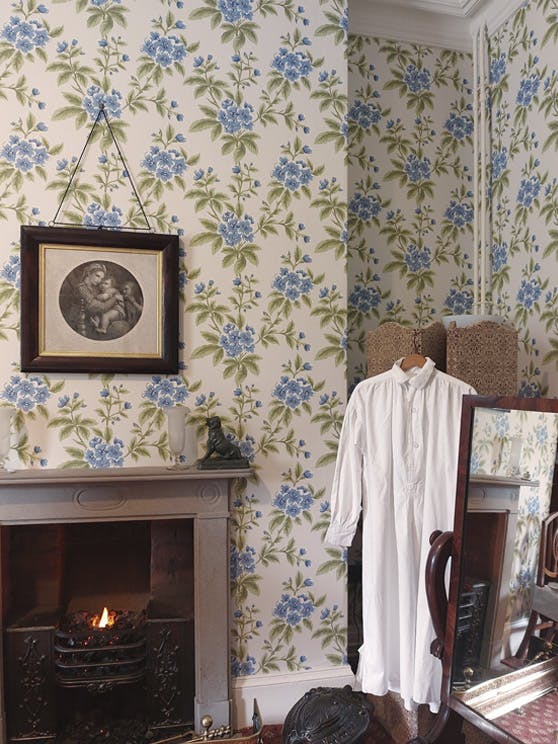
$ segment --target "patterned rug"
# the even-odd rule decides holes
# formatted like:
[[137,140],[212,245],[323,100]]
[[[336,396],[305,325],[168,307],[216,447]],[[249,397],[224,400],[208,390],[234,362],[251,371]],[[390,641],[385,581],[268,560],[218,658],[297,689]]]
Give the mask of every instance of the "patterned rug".
[[493,722],[498,726],[527,744],[556,744],[558,733],[558,722],[556,718],[556,709],[558,697],[558,693],[554,692],[543,696],[517,710],[500,717]]

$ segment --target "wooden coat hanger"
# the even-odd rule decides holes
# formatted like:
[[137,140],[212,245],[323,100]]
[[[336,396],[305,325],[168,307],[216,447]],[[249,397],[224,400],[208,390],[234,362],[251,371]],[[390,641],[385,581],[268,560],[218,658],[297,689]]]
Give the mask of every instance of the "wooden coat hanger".
[[415,329],[413,333],[413,352],[405,356],[402,361],[400,367],[405,372],[414,367],[422,368],[426,362],[426,357],[418,352],[418,335],[419,331]]

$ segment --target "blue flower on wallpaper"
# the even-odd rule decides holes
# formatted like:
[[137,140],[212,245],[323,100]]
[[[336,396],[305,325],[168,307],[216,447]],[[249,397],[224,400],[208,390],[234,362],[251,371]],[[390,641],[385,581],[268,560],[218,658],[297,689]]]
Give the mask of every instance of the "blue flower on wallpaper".
[[18,290],[20,287],[20,271],[21,267],[19,255],[10,255],[8,261],[4,265],[0,271],[0,276]]
[[173,148],[166,150],[162,150],[157,146],[151,146],[149,151],[141,162],[141,165],[163,182],[169,182],[174,176],[183,174],[187,166],[186,161],[179,151]]
[[417,182],[421,180],[427,179],[430,177],[431,169],[431,163],[428,158],[420,159],[413,153],[408,156],[404,168],[405,173],[411,182]]
[[510,584],[510,587],[515,589],[519,588],[524,589],[530,588],[532,584],[533,576],[531,568],[522,568],[518,573],[515,581]]
[[272,502],[272,505],[281,511],[287,516],[291,518],[297,518],[302,512],[310,509],[313,503],[313,498],[307,486],[301,485],[294,487],[282,484],[280,488]]
[[243,662],[236,658],[233,658],[231,662],[231,673],[233,677],[249,676],[256,673],[256,659],[249,654]]
[[50,391],[43,379],[37,376],[31,376],[27,378],[20,375],[13,375],[4,387],[1,397],[8,402],[20,410],[26,413],[34,409],[35,406],[42,405],[51,397]]
[[478,452],[474,451],[471,455],[470,462],[470,474],[474,474],[479,472],[480,464],[481,464],[480,457]]
[[232,99],[225,99],[222,103],[217,118],[223,127],[226,133],[231,134],[235,133],[241,130],[252,130],[253,126],[253,117],[252,115],[254,110],[251,104],[245,103],[241,106],[237,105]]
[[250,462],[254,461],[256,452],[255,451],[255,441],[254,437],[250,435],[246,435],[245,439],[243,440],[236,441],[236,444],[240,447],[241,455]]
[[301,78],[309,76],[312,71],[312,63],[305,53],[298,51],[291,51],[281,47],[279,51],[275,56],[272,62],[271,66],[279,72],[284,77],[291,82],[295,82]]
[[168,67],[176,62],[180,62],[186,56],[187,51],[182,41],[177,37],[173,35],[163,36],[156,32],[151,32],[149,37],[144,43],[142,50],[149,56],[159,65],[164,68]]
[[[92,5],[96,7],[101,7],[106,4],[110,0],[90,0],[91,5]],[[122,0],[113,0],[111,1],[115,3],[113,4],[120,4]]]
[[279,382],[276,385],[272,394],[274,398],[285,404],[289,408],[293,410],[297,408],[303,403],[307,401],[314,395],[314,391],[310,382],[301,377],[295,379],[282,375]]
[[537,444],[541,446],[545,444],[548,440],[548,429],[546,425],[538,425],[535,430],[535,435]]
[[542,292],[539,280],[533,277],[531,279],[522,279],[517,295],[517,303],[527,309],[531,309],[538,300]]
[[161,408],[175,405],[183,403],[189,394],[186,386],[184,382],[180,377],[174,376],[164,378],[158,375],[152,377],[151,382],[147,384],[143,397]]
[[452,288],[445,300],[444,305],[450,310],[452,314],[457,315],[465,314],[471,312],[473,305],[473,297],[470,292],[465,291]]
[[252,0],[218,0],[217,4],[217,8],[226,22],[230,23],[234,23],[242,19],[251,20],[253,16],[252,4]]
[[245,574],[251,574],[255,572],[256,565],[255,562],[256,551],[253,547],[247,546],[240,552],[235,545],[230,545],[230,575],[232,580],[234,580]]
[[541,184],[539,179],[535,174],[529,177],[521,180],[517,198],[517,202],[521,205],[527,208],[531,206],[533,200],[536,199],[539,193]]
[[492,179],[496,180],[507,167],[508,163],[508,151],[506,146],[504,146],[498,150],[494,150],[492,154]]
[[94,84],[87,88],[87,94],[84,98],[82,104],[83,108],[88,114],[91,120],[95,120],[98,116],[101,104],[103,104],[108,118],[120,118],[121,113],[122,94],[113,88],[110,94],[105,92],[98,86]]
[[218,343],[223,349],[226,355],[230,357],[236,357],[245,352],[250,353],[254,352],[254,343],[255,329],[247,325],[244,330],[239,329],[235,323],[227,323],[224,327]]
[[113,206],[110,211],[104,209],[98,202],[93,202],[87,207],[87,211],[83,218],[83,225],[90,227],[103,227],[116,228],[120,226],[122,221],[122,210],[116,206]]
[[122,440],[116,437],[113,439],[112,443],[107,443],[100,437],[96,436],[90,440],[87,448],[84,453],[84,458],[91,468],[123,467],[124,461],[124,444]]
[[242,218],[237,217],[233,212],[228,211],[223,214],[222,221],[219,225],[218,232],[224,240],[227,246],[235,246],[242,242],[251,242],[253,239],[253,227],[254,221],[251,216],[246,215]]
[[468,204],[460,203],[452,199],[448,207],[445,212],[444,216],[457,227],[461,228],[473,221],[474,211],[472,206]]
[[349,305],[353,307],[363,314],[366,314],[379,305],[381,301],[381,293],[374,287],[368,287],[356,284],[350,293],[348,299]]
[[17,169],[23,173],[27,173],[32,170],[35,166],[42,166],[49,158],[47,150],[37,138],[23,139],[16,135],[10,135],[8,143],[3,146],[0,152],[0,156],[14,165]]
[[35,19],[23,20],[13,15],[3,28],[0,36],[19,51],[26,54],[31,52],[37,47],[44,47],[49,39],[48,33],[42,23]]
[[534,96],[536,96],[540,83],[540,79],[536,74],[532,74],[527,78],[525,78],[521,81],[519,90],[516,97],[516,102],[519,106],[528,107],[531,103]]
[[519,397],[530,398],[540,398],[542,394],[539,384],[536,382],[530,382],[523,380],[520,385],[520,388],[518,394]]
[[457,140],[461,140],[472,135],[474,126],[473,121],[471,117],[458,115],[455,112],[451,112],[444,125],[445,129]]
[[490,82],[494,84],[498,83],[506,73],[506,55],[502,52],[499,57],[491,59],[490,70]]
[[535,517],[539,514],[540,507],[540,503],[538,495],[534,495],[529,498],[526,507],[527,512],[530,516]]
[[348,114],[348,118],[362,128],[367,129],[381,119],[381,114],[380,110],[376,104],[361,101],[357,99],[349,109]]
[[374,218],[381,212],[382,208],[380,200],[374,195],[364,195],[356,191],[348,206],[349,212],[353,213],[362,221],[367,222]]
[[282,156],[272,172],[272,176],[285,186],[289,191],[294,192],[301,186],[306,185],[311,182],[313,175],[310,167],[305,164],[302,160],[293,161],[284,156]]
[[283,594],[280,601],[278,601],[273,611],[273,615],[293,627],[299,625],[304,619],[309,617],[315,610],[314,602],[305,594],[297,596],[290,596],[287,594]]
[[495,415],[494,421],[494,426],[497,436],[502,438],[506,436],[509,430],[509,417],[507,413],[503,412]]
[[431,86],[431,75],[429,70],[424,68],[420,69],[413,64],[408,64],[403,80],[407,86],[408,90],[413,93],[417,93],[421,91],[429,90]]
[[301,269],[294,270],[290,270],[285,267],[281,267],[279,274],[273,280],[272,287],[286,297],[289,301],[295,301],[304,295],[308,294],[313,288],[313,283],[307,272]]
[[417,247],[415,244],[411,243],[408,246],[404,256],[404,260],[410,272],[417,272],[422,269],[426,269],[430,268],[431,260],[431,253],[429,248],[425,246],[422,248]]
[[493,272],[499,271],[502,267],[506,265],[508,261],[508,245],[506,241],[504,241],[500,244],[494,244],[492,248],[492,268]]
[[349,23],[348,7],[345,7],[340,17],[339,22],[340,27],[342,28],[346,35],[348,33]]

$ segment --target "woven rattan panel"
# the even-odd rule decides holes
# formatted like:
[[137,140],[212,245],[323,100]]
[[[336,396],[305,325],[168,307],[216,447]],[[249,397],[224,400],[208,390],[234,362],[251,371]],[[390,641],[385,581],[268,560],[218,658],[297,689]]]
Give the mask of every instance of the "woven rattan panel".
[[447,328],[446,349],[446,370],[449,374],[466,382],[473,386],[479,395],[517,396],[518,380],[518,331],[511,326],[491,321],[482,321],[464,327],[457,327],[454,322]]
[[398,359],[414,352],[427,356],[433,359],[438,369],[444,371],[446,367],[446,330],[442,322],[436,321],[428,326],[420,329],[405,327],[395,322],[388,322],[367,333],[367,375],[370,377],[389,370]]

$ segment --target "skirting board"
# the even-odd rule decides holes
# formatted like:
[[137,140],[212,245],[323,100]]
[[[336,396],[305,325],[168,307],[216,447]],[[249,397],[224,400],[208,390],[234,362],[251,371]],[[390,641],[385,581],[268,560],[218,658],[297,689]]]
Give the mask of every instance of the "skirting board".
[[316,687],[342,687],[346,684],[354,686],[354,676],[349,665],[338,667],[330,667],[289,673],[258,675],[237,678],[232,682],[233,704],[233,724],[237,729],[252,725],[253,702],[256,698],[264,724],[281,724],[292,706],[309,690]]

